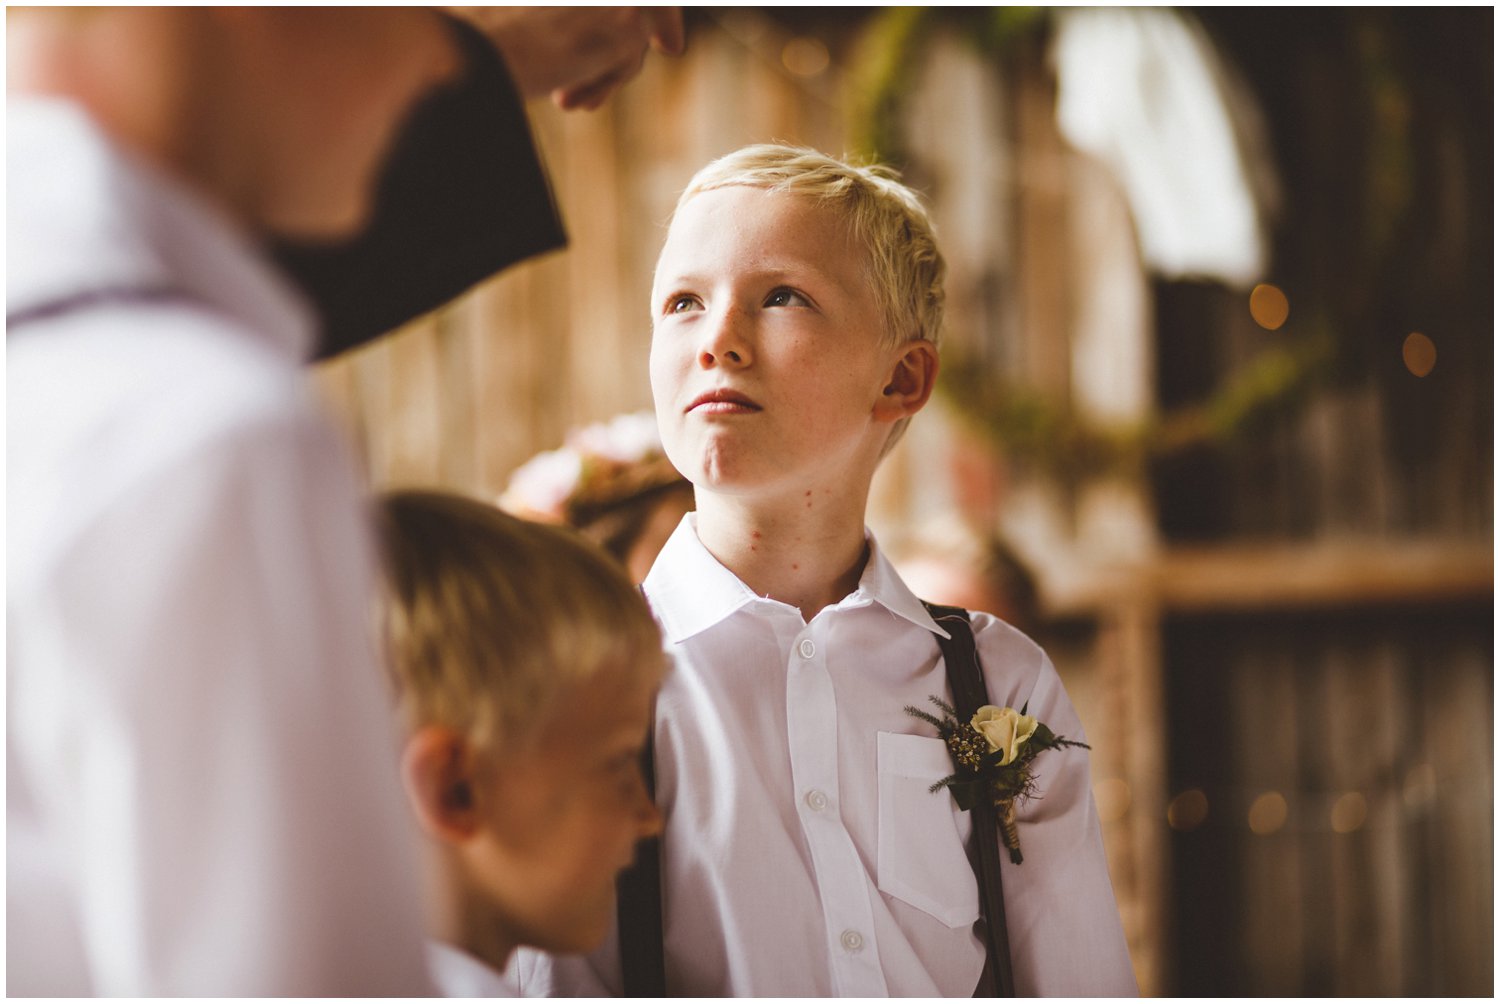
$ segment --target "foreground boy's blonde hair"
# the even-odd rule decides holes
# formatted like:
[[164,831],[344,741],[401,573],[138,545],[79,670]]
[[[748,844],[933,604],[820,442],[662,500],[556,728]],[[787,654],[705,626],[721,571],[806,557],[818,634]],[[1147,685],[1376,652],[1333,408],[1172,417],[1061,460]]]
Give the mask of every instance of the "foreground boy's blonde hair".
[[777,144],[750,145],[713,161],[695,174],[678,200],[678,208],[699,193],[721,188],[739,186],[810,197],[832,208],[846,219],[852,240],[868,250],[868,279],[886,324],[885,343],[897,346],[916,339],[939,343],[945,297],[944,282],[946,266],[936,242],[932,220],[916,193],[901,182],[896,171],[882,166],[855,166],[811,149]]
[[482,502],[447,493],[404,491],[382,495],[378,508],[387,570],[386,637],[399,706],[408,730],[435,723],[454,729],[481,748],[528,743],[562,708],[559,701],[602,671],[627,672],[663,665],[660,635],[643,597],[609,556],[568,529],[520,520]]

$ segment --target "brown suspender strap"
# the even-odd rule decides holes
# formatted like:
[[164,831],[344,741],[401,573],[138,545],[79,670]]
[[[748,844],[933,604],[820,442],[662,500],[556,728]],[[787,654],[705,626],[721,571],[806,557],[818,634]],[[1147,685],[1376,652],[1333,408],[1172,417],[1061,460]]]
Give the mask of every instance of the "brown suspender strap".
[[[655,836],[637,843],[635,862],[617,877],[617,917],[618,939],[623,981],[623,997],[666,997],[663,937],[662,895],[660,871],[661,837]],[[642,753],[641,767],[649,796],[655,800],[654,707],[651,724]]]
[[[974,996],[1015,997],[1003,898],[997,812],[991,800],[982,800],[971,810],[973,841],[971,859],[977,882],[987,950],[987,963]],[[980,665],[968,613],[962,608],[940,606],[923,602],[935,621],[949,633],[950,639],[936,638],[944,659],[955,708],[960,722],[970,719],[979,707],[989,704],[988,692]]]

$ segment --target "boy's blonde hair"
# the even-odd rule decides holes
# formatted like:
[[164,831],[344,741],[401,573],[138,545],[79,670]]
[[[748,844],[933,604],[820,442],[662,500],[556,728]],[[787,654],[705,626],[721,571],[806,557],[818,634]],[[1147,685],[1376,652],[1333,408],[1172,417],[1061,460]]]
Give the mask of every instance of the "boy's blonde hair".
[[528,743],[561,708],[560,700],[602,671],[625,672],[664,665],[660,634],[643,598],[616,563],[594,545],[567,529],[519,520],[485,503],[448,493],[401,490],[383,495],[378,506],[388,583],[384,624],[398,703],[408,730],[435,723],[455,729],[481,749]]
[[739,186],[809,197],[833,208],[846,219],[852,240],[868,250],[868,278],[886,323],[885,338],[892,346],[919,339],[939,344],[945,296],[944,283],[946,267],[936,241],[932,220],[915,191],[900,182],[898,172],[880,165],[856,166],[809,148],[775,144],[759,144],[741,148],[706,165],[691,180],[677,202],[678,209],[697,194],[719,188]]

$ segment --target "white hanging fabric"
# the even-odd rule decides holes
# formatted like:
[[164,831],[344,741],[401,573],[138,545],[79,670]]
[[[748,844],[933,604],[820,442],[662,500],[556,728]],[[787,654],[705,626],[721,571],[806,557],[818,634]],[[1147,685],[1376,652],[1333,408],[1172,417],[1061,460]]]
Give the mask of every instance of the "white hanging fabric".
[[1144,265],[1167,278],[1209,278],[1242,288],[1263,279],[1269,255],[1267,229],[1277,201],[1277,188],[1259,110],[1247,91],[1220,57],[1200,25],[1181,13],[1165,8],[1070,9],[1059,14],[1053,54],[1058,83],[1057,118],[1061,134],[1076,148],[1099,159],[1116,175],[1132,210]]

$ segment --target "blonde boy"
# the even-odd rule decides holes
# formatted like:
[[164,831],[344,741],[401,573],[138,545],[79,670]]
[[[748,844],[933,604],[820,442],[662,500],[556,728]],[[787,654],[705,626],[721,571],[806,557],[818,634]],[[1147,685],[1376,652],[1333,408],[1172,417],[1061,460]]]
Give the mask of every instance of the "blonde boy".
[[[898,577],[863,524],[867,493],[882,456],[929,398],[938,368],[944,265],[920,200],[885,170],[853,167],[810,150],[755,145],[711,163],[692,180],[679,201],[654,277],[651,380],[667,455],[695,486],[696,506],[669,541],[643,584],[677,663],[657,702],[657,792],[663,813],[664,940],[668,991],[680,995],[830,996],[969,996],[984,966],[976,881],[965,851],[971,820],[928,786],[953,770],[944,743],[903,709],[949,693],[936,639],[944,633]],[[1026,862],[1003,869],[1017,994],[1130,994],[1136,990],[1105,863],[1084,750],[1065,750],[1038,759],[1039,792],[1019,813]],[[982,612],[972,623],[992,702],[1022,707],[1063,735],[1082,739],[1084,731],[1046,655],[1014,628]],[[620,992],[617,950],[608,945],[592,959],[523,960],[530,993]]]
[[613,920],[615,876],[631,862],[637,841],[658,831],[660,819],[645,792],[638,761],[664,664],[659,633],[639,593],[606,555],[567,530],[517,520],[486,504],[445,493],[402,492],[384,496],[380,513],[389,575],[386,633],[406,737],[401,774],[412,807],[429,841],[432,901],[430,963],[445,996],[507,996],[500,974],[516,945],[526,944],[561,952],[587,951],[601,942]]

